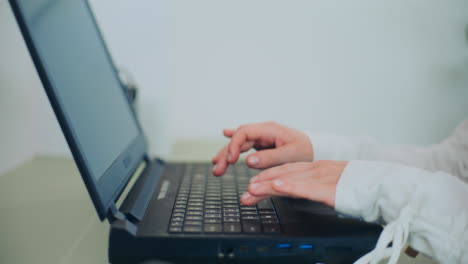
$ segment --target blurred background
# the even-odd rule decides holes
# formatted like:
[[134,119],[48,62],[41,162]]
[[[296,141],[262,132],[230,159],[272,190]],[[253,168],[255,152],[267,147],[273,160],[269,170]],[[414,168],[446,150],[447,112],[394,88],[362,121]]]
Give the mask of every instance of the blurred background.
[[[356,1],[296,0],[243,0],[235,1],[201,0],[194,1],[146,0],[131,1],[117,0],[90,0],[116,64],[132,73],[138,84],[138,113],[150,145],[151,154],[166,157],[175,143],[181,140],[222,141],[221,129],[235,127],[242,123],[274,120],[306,131],[320,131],[346,135],[367,135],[389,143],[429,144],[441,140],[463,119],[468,117],[468,46],[467,42],[468,4],[466,0],[437,1],[433,0]],[[0,174],[37,154],[71,155],[50,106],[7,2],[0,0]]]

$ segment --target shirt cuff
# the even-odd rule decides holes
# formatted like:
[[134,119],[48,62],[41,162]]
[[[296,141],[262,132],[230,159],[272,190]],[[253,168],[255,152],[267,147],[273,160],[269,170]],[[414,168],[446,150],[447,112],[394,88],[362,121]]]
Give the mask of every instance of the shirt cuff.
[[350,138],[331,134],[321,133],[308,133],[309,139],[313,147],[314,156],[314,160],[347,160],[358,159],[359,149],[359,144]]

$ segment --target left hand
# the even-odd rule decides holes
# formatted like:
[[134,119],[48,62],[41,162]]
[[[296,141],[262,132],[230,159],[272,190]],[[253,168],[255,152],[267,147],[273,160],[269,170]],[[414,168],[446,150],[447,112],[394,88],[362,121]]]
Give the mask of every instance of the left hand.
[[241,196],[241,202],[245,205],[253,205],[262,200],[274,196],[286,196],[296,198],[303,198],[324,203],[329,206],[334,207],[335,205],[336,187],[342,173],[349,162],[345,161],[323,161],[290,163],[265,170],[261,172],[250,180],[248,192]]

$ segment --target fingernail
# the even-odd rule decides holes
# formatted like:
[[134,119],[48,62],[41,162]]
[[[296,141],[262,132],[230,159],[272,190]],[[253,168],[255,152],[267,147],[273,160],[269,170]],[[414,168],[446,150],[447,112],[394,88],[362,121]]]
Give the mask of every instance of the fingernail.
[[248,199],[252,196],[248,193],[244,193],[241,197],[242,200]]
[[230,163],[231,161],[232,157],[231,159],[231,155],[229,152],[227,159]]
[[258,176],[255,176],[251,178],[249,182],[250,183],[252,183],[256,181],[257,177]]
[[217,164],[215,164],[212,169],[212,171],[215,171],[217,167]]
[[259,183],[254,183],[250,185],[251,189],[256,189],[260,187],[262,185]]
[[279,186],[278,187],[283,185],[283,181],[279,179],[277,179],[273,181],[273,183],[275,186]]
[[259,158],[255,156],[250,156],[248,159],[249,164],[252,165],[257,165],[259,161]]

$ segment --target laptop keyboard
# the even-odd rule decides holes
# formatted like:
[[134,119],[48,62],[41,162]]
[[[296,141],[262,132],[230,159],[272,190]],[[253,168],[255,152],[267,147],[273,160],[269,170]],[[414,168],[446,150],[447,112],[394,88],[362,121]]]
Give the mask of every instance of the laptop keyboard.
[[174,206],[168,230],[171,233],[197,233],[214,234],[218,233],[229,234],[256,234],[260,233],[267,234],[276,234],[281,232],[279,220],[277,216],[276,211],[271,199],[264,200],[253,206],[248,206],[242,205],[239,201],[240,196],[246,192],[250,178],[256,174],[255,170],[250,169],[243,164],[231,165],[225,175],[218,177],[212,176],[211,171],[211,166],[208,164],[191,164],[186,167],[185,171]]

